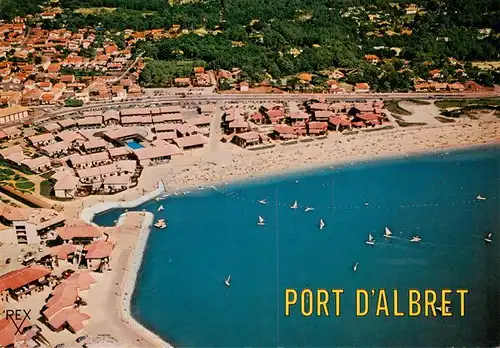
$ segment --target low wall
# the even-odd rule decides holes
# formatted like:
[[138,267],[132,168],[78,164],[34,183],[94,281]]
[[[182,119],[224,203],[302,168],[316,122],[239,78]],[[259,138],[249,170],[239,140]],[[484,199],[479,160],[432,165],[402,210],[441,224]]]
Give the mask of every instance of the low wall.
[[138,206],[166,192],[163,182],[158,182],[158,188],[153,191],[141,196],[134,200],[130,201],[125,201],[121,202],[117,201],[105,202],[93,205],[84,209],[80,216],[81,219],[90,224],[93,224],[92,219],[93,221],[94,216],[105,211],[117,208],[133,208]]

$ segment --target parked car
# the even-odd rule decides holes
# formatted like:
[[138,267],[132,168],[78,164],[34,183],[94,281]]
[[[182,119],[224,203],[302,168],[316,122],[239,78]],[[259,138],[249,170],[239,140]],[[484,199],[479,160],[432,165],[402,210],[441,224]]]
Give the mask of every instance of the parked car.
[[5,262],[6,264],[10,264],[11,260],[11,258],[7,258]]
[[79,343],[83,341],[87,338],[87,335],[83,335],[79,337],[76,339],[76,342]]
[[62,277],[65,279],[69,278],[75,271],[70,269],[67,270],[62,273]]
[[53,348],[64,348],[65,346],[65,345],[61,343],[62,344],[58,344]]

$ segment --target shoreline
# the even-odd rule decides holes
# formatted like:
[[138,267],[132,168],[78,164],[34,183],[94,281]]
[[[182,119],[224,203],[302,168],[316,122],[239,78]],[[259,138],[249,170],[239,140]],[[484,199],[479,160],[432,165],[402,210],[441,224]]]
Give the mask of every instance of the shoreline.
[[[142,264],[142,260],[147,244],[153,223],[154,219],[154,214],[147,212],[139,213],[144,216],[138,236],[137,244],[136,244],[128,262],[128,271],[124,278],[121,285],[123,296],[117,298],[117,305],[121,315],[122,323],[123,322],[134,330],[147,337],[152,342],[161,347],[173,348],[174,347],[162,339],[156,334],[148,329],[132,316],[131,305],[132,298],[136,285],[138,274]],[[120,217],[116,226],[120,225],[127,213],[123,213]]]
[[[156,197],[170,193],[176,192],[180,193],[184,190],[196,189],[197,185],[208,189],[212,186],[236,185],[242,183],[255,182],[260,179],[267,178],[277,179],[290,174],[302,174],[328,168],[342,167],[346,165],[419,156],[434,155],[442,153],[494,147],[500,144],[500,129],[497,125],[493,133],[493,137],[479,135],[465,141],[453,143],[435,141],[430,145],[411,148],[407,150],[395,146],[384,148],[380,151],[372,154],[366,153],[352,153],[351,155],[323,160],[321,156],[315,157],[313,162],[305,161],[289,156],[294,160],[293,164],[301,163],[300,165],[280,167],[280,165],[270,167],[257,168],[253,166],[250,160],[259,161],[259,156],[268,156],[275,153],[269,150],[264,150],[260,153],[247,152],[244,156],[240,155],[241,162],[246,165],[247,172],[234,173],[227,170],[224,163],[217,163],[211,167],[205,168],[188,163],[181,165],[174,163],[146,168],[151,171],[159,170],[162,176],[154,176],[155,172],[147,174],[135,190],[131,190],[132,197],[120,202],[117,196],[92,196],[103,201],[95,202],[81,212],[82,218],[90,219],[90,223],[95,215],[117,208],[134,208]],[[138,213],[145,215],[135,243],[132,247],[132,254],[127,262],[129,266],[127,273],[122,280],[122,296],[118,298],[117,308],[124,324],[144,336],[147,341],[162,347],[171,347],[173,346],[145,327],[132,316],[130,309],[131,301],[146,248],[149,235],[154,217],[150,212]],[[312,156],[322,149],[324,145],[349,145],[349,139],[344,138],[338,139],[329,138],[315,141],[308,153]],[[284,154],[288,151],[294,151],[301,156],[301,150],[308,151],[304,144],[288,148],[283,147],[279,153]],[[207,180],[202,176],[206,170],[213,170],[212,175],[221,174],[219,179]],[[158,182],[157,188],[147,192],[144,180]],[[413,129],[407,132],[405,130],[395,133],[411,136]],[[120,215],[116,227],[122,222],[127,213]],[[375,137],[391,135],[391,133],[386,132],[375,135]],[[175,168],[178,172],[167,173],[169,167]],[[232,159],[234,163],[228,163],[233,167],[237,167]],[[164,182],[171,184],[164,188]],[[193,168],[186,172],[187,167]],[[140,195],[141,190],[146,194]]]
[[196,190],[198,186],[207,189],[211,186],[220,187],[247,183],[265,179],[278,179],[285,176],[294,175],[302,175],[307,173],[325,169],[336,169],[347,165],[365,163],[388,160],[395,160],[410,157],[416,157],[430,155],[436,155],[441,153],[481,149],[482,148],[488,148],[500,145],[500,139],[486,142],[457,145],[452,145],[435,148],[416,150],[405,153],[386,153],[374,155],[356,156],[339,160],[335,160],[329,163],[305,164],[295,168],[279,169],[272,169],[265,172],[260,172],[248,175],[241,175],[234,177],[205,182],[201,185],[197,183],[193,183],[177,186],[172,190],[166,187],[164,197],[166,193],[169,197],[174,192],[180,193],[182,191]]

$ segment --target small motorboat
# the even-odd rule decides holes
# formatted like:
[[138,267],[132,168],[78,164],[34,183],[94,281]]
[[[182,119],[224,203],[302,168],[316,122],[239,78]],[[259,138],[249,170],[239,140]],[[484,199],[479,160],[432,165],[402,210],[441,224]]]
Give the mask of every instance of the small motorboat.
[[167,224],[164,219],[160,219],[153,225],[156,227],[162,229],[168,226],[167,225]]
[[369,234],[368,239],[369,240],[365,241],[366,244],[372,246],[375,244],[375,240],[371,234]]
[[314,211],[315,210],[314,207],[306,207],[305,210],[305,212]]
[[163,205],[160,205],[157,210],[157,211],[161,211],[165,209],[164,208]]
[[231,275],[229,275],[225,280],[224,282],[227,287],[231,287],[230,286]]
[[289,207],[292,209],[297,209],[298,208],[298,204],[297,200]]
[[480,195],[479,195],[475,198],[478,200],[486,200],[486,197],[484,197]]
[[413,236],[410,240],[410,242],[412,242],[417,243],[421,241],[421,238],[417,235]]
[[266,199],[263,199],[258,201],[261,205],[262,204],[266,205],[268,203]]
[[356,262],[353,267],[353,271],[356,272],[359,264],[359,262]]

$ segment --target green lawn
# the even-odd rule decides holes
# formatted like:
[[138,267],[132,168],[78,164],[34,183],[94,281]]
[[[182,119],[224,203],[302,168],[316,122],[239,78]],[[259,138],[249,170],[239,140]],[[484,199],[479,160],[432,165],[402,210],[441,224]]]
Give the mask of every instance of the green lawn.
[[34,189],[35,185],[33,182],[27,181],[23,181],[21,182],[17,182],[15,185],[16,188],[20,190],[24,190],[31,191]]
[[31,193],[34,191],[35,185],[34,183],[30,181],[25,177],[19,174],[8,168],[0,167],[0,184],[10,186],[26,193]]
[[40,183],[40,195],[45,196],[43,197],[54,198],[50,196],[53,189],[53,187],[52,183],[48,180],[45,180]]
[[450,99],[448,100],[440,100],[435,102],[435,105],[440,108],[441,108],[464,107],[469,105],[492,106],[496,106],[500,105],[500,99],[478,99],[474,100],[454,99]]

